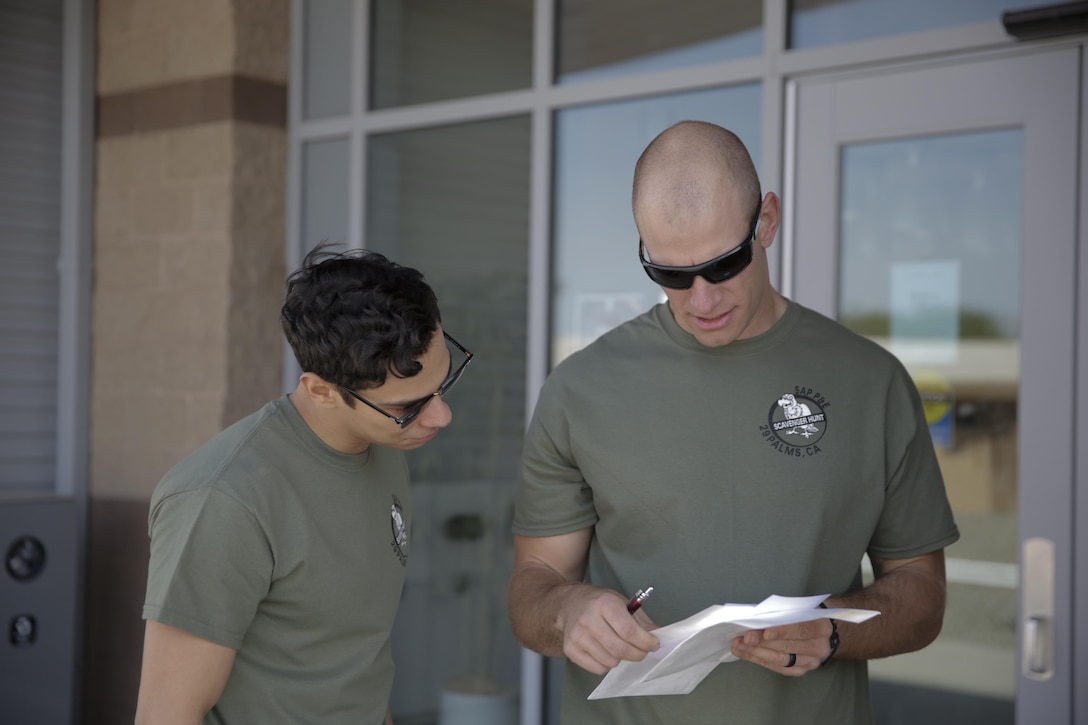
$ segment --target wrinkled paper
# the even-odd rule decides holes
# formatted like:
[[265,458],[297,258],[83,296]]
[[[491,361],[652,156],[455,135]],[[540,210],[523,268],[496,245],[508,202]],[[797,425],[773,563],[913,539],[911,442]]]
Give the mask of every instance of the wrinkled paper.
[[731,652],[732,640],[748,631],[826,618],[859,623],[878,615],[879,611],[847,608],[817,608],[829,595],[802,597],[788,597],[773,595],[756,605],[740,604],[713,605],[681,621],[652,630],[660,642],[660,648],[639,662],[623,661],[611,670],[589,696],[589,700],[623,696],[689,694],[718,664],[738,660]]

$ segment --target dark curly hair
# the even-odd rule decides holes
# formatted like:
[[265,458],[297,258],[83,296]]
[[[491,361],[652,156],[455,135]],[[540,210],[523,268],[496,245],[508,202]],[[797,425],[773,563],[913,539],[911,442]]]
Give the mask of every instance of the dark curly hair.
[[[377,252],[363,250],[331,251],[327,243],[310,250],[300,267],[287,278],[285,301],[281,310],[281,326],[303,372],[312,372],[332,384],[349,389],[367,389],[383,385],[389,373],[404,379],[418,374],[422,367],[418,360],[428,348],[442,321],[436,295],[418,270],[396,264]],[[341,391],[342,398],[353,407],[354,399]]]

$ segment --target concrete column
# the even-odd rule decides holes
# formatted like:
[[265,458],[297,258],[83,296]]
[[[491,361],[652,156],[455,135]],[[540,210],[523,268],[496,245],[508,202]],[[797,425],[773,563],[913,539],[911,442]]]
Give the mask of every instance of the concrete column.
[[172,465],[229,424],[281,393],[282,338],[277,319],[283,284],[286,147],[286,81],[288,73],[288,0],[98,0],[97,112],[89,530],[83,691],[85,724],[131,722],[138,684],[143,628],[141,614],[147,562],[147,502],[156,483]]

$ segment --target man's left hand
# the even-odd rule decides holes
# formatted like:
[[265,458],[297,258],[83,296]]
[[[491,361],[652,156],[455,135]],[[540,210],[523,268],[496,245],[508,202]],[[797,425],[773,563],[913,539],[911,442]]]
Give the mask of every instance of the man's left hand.
[[827,618],[760,630],[751,630],[740,637],[734,638],[731,650],[738,658],[752,662],[787,676],[800,676],[819,667],[830,653],[830,637],[832,633],[832,624]]

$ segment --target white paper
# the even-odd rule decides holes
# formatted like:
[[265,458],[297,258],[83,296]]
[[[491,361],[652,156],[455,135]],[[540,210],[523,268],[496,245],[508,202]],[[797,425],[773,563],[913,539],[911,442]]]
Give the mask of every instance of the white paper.
[[773,595],[756,605],[735,604],[713,605],[685,619],[652,631],[660,642],[660,648],[639,662],[623,661],[609,672],[587,699],[599,699],[622,696],[678,694],[689,694],[718,664],[738,660],[731,652],[732,640],[748,631],[827,618],[858,623],[879,615],[878,611],[846,608],[826,609],[817,607],[828,595],[805,597],[786,597]]

